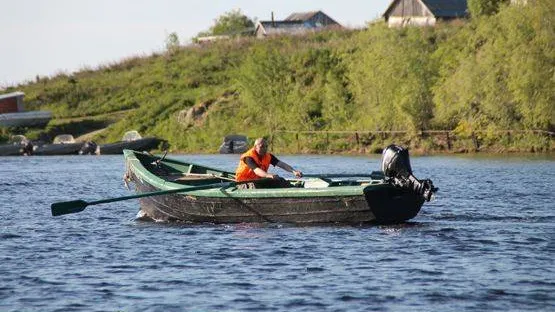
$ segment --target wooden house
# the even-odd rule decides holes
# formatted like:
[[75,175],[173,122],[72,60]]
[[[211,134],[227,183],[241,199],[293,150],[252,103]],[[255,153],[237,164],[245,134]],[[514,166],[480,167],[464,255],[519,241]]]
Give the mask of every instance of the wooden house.
[[6,94],[0,95],[0,127],[38,126],[39,127],[45,126],[52,118],[52,113],[49,111],[24,111],[24,106],[23,101],[24,93],[19,91]]
[[417,26],[434,26],[437,21],[449,21],[468,17],[467,0],[393,0],[383,15],[389,27],[400,27],[412,25]]
[[255,28],[255,34],[257,38],[263,38],[269,36],[281,35],[286,34],[300,34],[306,32],[307,28],[303,24],[302,22],[292,21],[294,22],[278,21],[258,21]]
[[23,102],[24,92],[14,92],[0,95],[0,114],[9,113],[13,113],[20,112],[24,110],[23,106]]
[[301,34],[307,31],[322,29],[328,27],[341,27],[341,25],[321,11],[314,11],[310,12],[306,12],[294,13],[290,15],[284,20],[280,20],[278,21],[274,20],[273,13],[271,21],[258,21],[255,27],[255,33],[256,37],[261,38],[274,35],[293,34]]

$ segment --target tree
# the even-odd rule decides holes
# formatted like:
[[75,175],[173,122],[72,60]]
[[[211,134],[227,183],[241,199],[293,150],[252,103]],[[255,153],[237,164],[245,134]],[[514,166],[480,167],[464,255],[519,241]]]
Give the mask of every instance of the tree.
[[484,15],[492,15],[498,12],[501,5],[510,2],[507,0],[467,0],[468,8],[471,16],[476,17]]
[[167,52],[171,54],[176,53],[179,48],[180,43],[179,42],[179,38],[176,32],[171,32],[167,37],[165,41],[165,44]]
[[214,25],[210,27],[209,31],[199,33],[196,37],[215,35],[240,35],[246,32],[253,31],[254,26],[254,22],[250,18],[243,14],[240,9],[236,9],[225,13],[214,20]]
[[272,134],[277,130],[282,129],[295,122],[289,120],[297,117],[297,115],[291,113],[296,103],[290,100],[293,96],[294,87],[293,74],[291,70],[290,56],[285,53],[284,49],[275,45],[257,45],[251,49],[243,64],[235,75],[235,81],[243,106],[242,112],[247,113],[243,120],[252,128],[258,126]]
[[358,107],[352,119],[354,124],[361,129],[390,130],[406,130],[414,132],[428,128],[432,117],[433,107],[431,88],[434,82],[434,65],[429,56],[435,47],[426,33],[432,30],[421,28],[387,29],[385,25],[372,27],[358,35],[354,42],[359,48],[350,56],[351,60],[348,76],[352,92]]

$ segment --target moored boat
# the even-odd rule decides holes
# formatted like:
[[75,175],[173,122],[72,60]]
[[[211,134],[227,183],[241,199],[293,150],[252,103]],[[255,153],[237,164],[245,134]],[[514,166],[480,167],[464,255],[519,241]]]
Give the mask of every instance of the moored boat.
[[136,131],[132,130],[125,133],[121,141],[99,145],[96,153],[101,155],[110,154],[122,154],[124,149],[128,149],[142,151],[149,151],[158,147],[160,140],[155,137],[143,137]]
[[44,144],[36,144],[33,148],[32,154],[41,156],[62,155],[92,154],[88,146],[89,145],[85,146],[85,144],[90,144],[90,142],[76,142],[72,135],[68,134],[62,134],[55,137],[52,143]]
[[15,135],[10,138],[9,143],[0,145],[0,156],[10,156],[29,155],[32,153],[33,147],[32,143],[23,135]]
[[240,182],[228,182],[234,180],[234,173],[200,165],[130,150],[123,151],[127,169],[126,180],[133,182],[138,193],[165,191],[182,189],[182,191],[162,194],[157,196],[146,196],[140,199],[140,217],[161,221],[180,221],[196,223],[220,223],[271,222],[305,224],[334,223],[357,224],[369,222],[388,223],[403,222],[416,216],[425,201],[429,201],[436,189],[430,180],[419,180],[412,176],[407,150],[392,145],[384,151],[382,163],[382,173],[367,174],[335,175],[322,174],[310,180],[298,179],[287,180],[292,187],[244,189],[236,187]]
[[226,135],[223,142],[219,148],[219,154],[238,154],[246,152],[249,149],[247,137],[243,135]]

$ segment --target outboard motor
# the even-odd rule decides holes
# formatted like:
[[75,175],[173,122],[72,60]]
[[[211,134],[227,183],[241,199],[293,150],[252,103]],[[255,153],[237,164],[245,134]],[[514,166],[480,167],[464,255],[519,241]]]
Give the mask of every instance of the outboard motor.
[[392,144],[383,151],[382,158],[382,164],[381,168],[385,176],[385,178],[395,185],[401,187],[410,189],[427,201],[430,201],[431,197],[438,189],[434,187],[432,181],[428,179],[422,180],[418,180],[412,173],[409,157],[408,150],[396,145]]
[[22,141],[20,152],[21,155],[28,156],[32,155],[33,151],[33,147],[34,147],[31,141],[24,141],[23,143]]
[[92,155],[96,154],[98,147],[96,143],[92,141],[88,141],[86,142],[85,142],[79,151],[79,155]]

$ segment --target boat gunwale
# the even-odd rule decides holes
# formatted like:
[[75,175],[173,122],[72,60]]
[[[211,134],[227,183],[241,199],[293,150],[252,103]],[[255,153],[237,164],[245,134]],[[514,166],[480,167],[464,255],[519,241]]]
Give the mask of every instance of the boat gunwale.
[[[229,186],[229,182],[222,182],[222,188],[216,187],[204,190],[200,190],[188,192],[185,190],[181,193],[175,193],[177,194],[202,197],[231,197],[244,199],[277,198],[293,198],[341,197],[364,196],[364,190],[368,187],[376,188],[383,187],[392,187],[387,183],[379,183],[360,185],[351,185],[316,188],[298,188],[294,187],[290,188],[252,189],[239,189],[235,186]],[[127,149],[123,151],[128,173],[131,170],[135,176],[158,190],[170,190],[188,187],[188,185],[164,180],[146,168],[136,154],[141,152]],[[169,158],[163,160],[182,165],[194,165],[201,166],[208,169],[221,172],[227,172],[205,166]],[[160,159],[157,155],[152,157]],[[190,187],[194,187],[199,185],[191,185]]]

